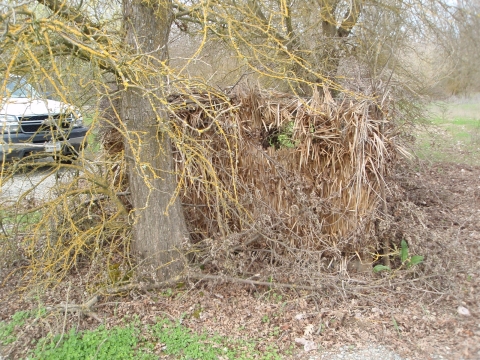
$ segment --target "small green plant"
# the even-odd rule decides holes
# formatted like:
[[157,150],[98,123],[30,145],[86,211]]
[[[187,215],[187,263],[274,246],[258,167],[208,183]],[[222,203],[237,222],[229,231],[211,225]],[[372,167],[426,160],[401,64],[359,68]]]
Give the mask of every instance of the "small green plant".
[[162,293],[162,296],[167,297],[171,297],[173,294],[173,290],[170,288],[165,289]]
[[402,238],[401,245],[401,258],[402,264],[406,264],[407,268],[409,268],[416,265],[421,263],[424,259],[424,257],[420,255],[417,255],[409,256],[409,251],[407,242],[403,239]]
[[272,296],[272,300],[276,302],[280,302],[278,303],[282,302],[283,298],[283,296],[279,294],[275,293],[273,293]]
[[192,317],[196,318],[194,319],[199,319],[202,313],[203,309],[202,310],[201,306],[196,306],[192,314]]
[[287,148],[292,149],[298,146],[299,142],[298,140],[293,140],[294,130],[294,122],[290,121],[280,129],[277,135],[270,138],[269,141],[270,146],[274,146],[277,148]]
[[280,327],[274,327],[273,330],[270,331],[269,335],[271,336],[278,337],[280,334]]
[[401,335],[400,329],[396,320],[392,315],[392,319],[393,325],[399,336]]
[[[402,266],[405,266],[407,269],[419,264],[424,261],[424,257],[420,255],[414,255],[410,256],[407,242],[402,238],[400,250],[399,248],[396,253],[400,258]],[[376,273],[384,271],[391,271],[391,267],[379,264],[374,267],[373,270]]]
[[16,333],[16,329],[23,326],[26,320],[31,316],[30,312],[26,311],[19,311],[13,315],[10,322],[0,322],[0,345],[6,345],[11,344],[17,340]]
[[[274,292],[271,287],[270,289],[265,295],[266,299],[273,302],[278,303],[282,303],[283,299],[283,297],[282,295],[275,292]],[[273,283],[273,278],[270,277],[268,280],[269,283]]]
[[270,321],[269,316],[265,314],[262,318],[261,321],[264,323],[269,323]]
[[298,141],[293,141],[294,122],[292,121],[287,124],[283,130],[283,132],[278,135],[278,141],[281,147],[290,148],[294,148],[298,145]]
[[389,266],[381,265],[383,264],[379,264],[377,265],[373,268],[374,273],[375,272],[376,273],[384,271],[391,271],[391,268]]

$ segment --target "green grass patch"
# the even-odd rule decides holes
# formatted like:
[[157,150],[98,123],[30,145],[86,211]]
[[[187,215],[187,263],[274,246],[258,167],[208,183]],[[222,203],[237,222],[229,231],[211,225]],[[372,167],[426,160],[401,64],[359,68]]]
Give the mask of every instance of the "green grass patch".
[[12,317],[10,322],[0,322],[0,344],[5,346],[17,340],[16,333],[16,329],[23,326],[25,324],[25,320],[30,317],[30,313],[26,311],[22,311],[15,313]]
[[139,331],[133,324],[122,328],[118,327],[106,329],[103,325],[93,331],[77,332],[72,328],[69,333],[41,339],[38,343],[30,358],[35,359],[53,360],[60,359],[96,359],[101,360],[116,359],[120,360],[137,359],[154,359],[153,354],[149,354],[142,351],[139,342]]
[[[50,334],[34,343],[25,339],[32,346],[29,350],[22,349],[28,352],[26,359],[40,359],[44,360],[57,359],[95,359],[99,360],[122,359],[137,359],[146,360],[162,358],[181,359],[200,359],[204,360],[223,359],[263,359],[267,360],[282,359],[276,347],[272,346],[262,351],[257,349],[257,343],[252,340],[234,340],[218,335],[212,335],[206,332],[196,333],[187,328],[180,323],[165,319],[159,319],[153,324],[144,324],[135,316],[133,320],[125,321],[124,325],[108,328],[102,325],[93,330],[77,331],[73,328],[62,334]],[[32,312],[26,311],[17,312],[8,322],[0,322],[0,344],[4,346],[14,344],[27,326],[32,326],[33,320],[42,317],[47,317],[47,312],[43,309]],[[19,343],[26,344],[25,340]]]
[[143,325],[137,320],[125,326],[107,329],[103,326],[91,331],[77,332],[73,330],[63,336],[57,335],[52,338],[45,338],[40,340],[30,359],[99,359],[157,359],[162,355],[169,355],[176,359],[192,359],[213,360],[221,357],[231,359],[281,359],[274,347],[263,353],[255,350],[255,342],[235,341],[216,335],[210,337],[207,333],[197,334],[180,324],[165,320],[160,320],[154,325]]
[[0,345],[6,346],[16,341],[18,334],[25,325],[27,320],[33,318],[37,319],[46,315],[46,308],[41,308],[35,311],[20,311],[14,314],[9,322],[1,321],[0,324]]
[[102,148],[100,140],[98,135],[96,131],[94,130],[88,133],[87,137],[88,147],[85,149],[90,152],[96,154],[100,152]]
[[91,126],[93,124],[94,120],[94,116],[89,115],[85,115],[84,114],[83,119],[84,126]]
[[85,116],[84,119],[84,125],[90,127],[90,130],[87,135],[87,141],[88,145],[86,149],[89,152],[95,154],[99,153],[101,150],[101,144],[98,133],[96,123],[97,125],[97,121],[95,121],[94,117],[90,116]]
[[436,162],[444,162],[463,163],[471,165],[480,165],[480,102],[475,99],[463,99],[461,103],[454,102],[431,106],[431,116],[425,123],[427,126],[416,134],[416,153],[420,158]]
[[24,232],[29,230],[32,226],[36,224],[42,219],[43,213],[41,210],[31,212],[21,213],[17,211],[14,207],[13,209],[0,209],[0,223],[3,227],[3,230],[8,232],[10,228],[11,229],[15,229]]

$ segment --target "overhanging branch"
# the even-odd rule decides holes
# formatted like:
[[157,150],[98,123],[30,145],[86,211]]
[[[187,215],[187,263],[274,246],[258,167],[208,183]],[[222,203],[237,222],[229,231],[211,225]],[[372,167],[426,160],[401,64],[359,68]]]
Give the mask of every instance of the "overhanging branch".
[[88,28],[99,30],[100,26],[91,21],[88,17],[84,16],[80,11],[80,6],[77,8],[70,6],[63,0],[42,0],[40,3],[47,7],[53,12],[58,15],[67,20],[75,22],[78,25],[82,25]]

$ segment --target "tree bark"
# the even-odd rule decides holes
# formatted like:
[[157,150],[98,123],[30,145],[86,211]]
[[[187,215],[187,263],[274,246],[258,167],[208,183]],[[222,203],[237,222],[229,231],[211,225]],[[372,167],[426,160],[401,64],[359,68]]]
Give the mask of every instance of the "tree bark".
[[162,88],[163,77],[159,75],[164,67],[162,63],[168,58],[167,44],[172,20],[171,0],[163,0],[152,2],[137,0],[123,0],[125,40],[129,50],[134,54],[142,55],[138,57],[141,67],[131,61],[131,68],[126,70],[127,82],[123,82],[122,105],[122,116],[126,127],[125,148],[128,164],[129,180],[133,206],[133,249],[141,261],[141,268],[156,281],[162,281],[178,275],[184,269],[179,248],[188,237],[184,216],[179,199],[171,200],[175,192],[176,182],[173,165],[171,144],[167,134],[168,118],[161,100],[164,96]]

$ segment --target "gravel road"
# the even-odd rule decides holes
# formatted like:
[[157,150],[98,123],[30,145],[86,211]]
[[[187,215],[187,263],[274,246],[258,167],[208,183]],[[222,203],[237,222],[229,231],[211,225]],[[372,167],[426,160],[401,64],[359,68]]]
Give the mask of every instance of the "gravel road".
[[454,358],[460,360],[464,360],[464,357],[445,357],[441,355],[436,355],[416,356],[412,358],[407,357],[405,358],[381,345],[373,346],[361,349],[352,348],[345,346],[336,351],[324,351],[319,354],[302,357],[303,360],[411,360],[424,359],[426,358],[432,360],[445,360]]
[[2,178],[0,193],[0,202],[5,203],[15,202],[23,195],[30,199],[45,200],[53,196],[58,182],[66,182],[72,179],[74,175],[74,171],[66,169],[61,169],[56,172],[52,171],[52,167],[48,166],[38,168],[29,170],[22,173],[18,173],[9,179],[5,181]]
[[347,347],[344,347],[339,350],[335,352],[331,352],[327,351],[315,356],[310,356],[308,360],[363,360],[406,360],[409,358],[403,358],[399,355],[393,352],[382,346],[375,347],[371,347],[362,349],[351,349]]

